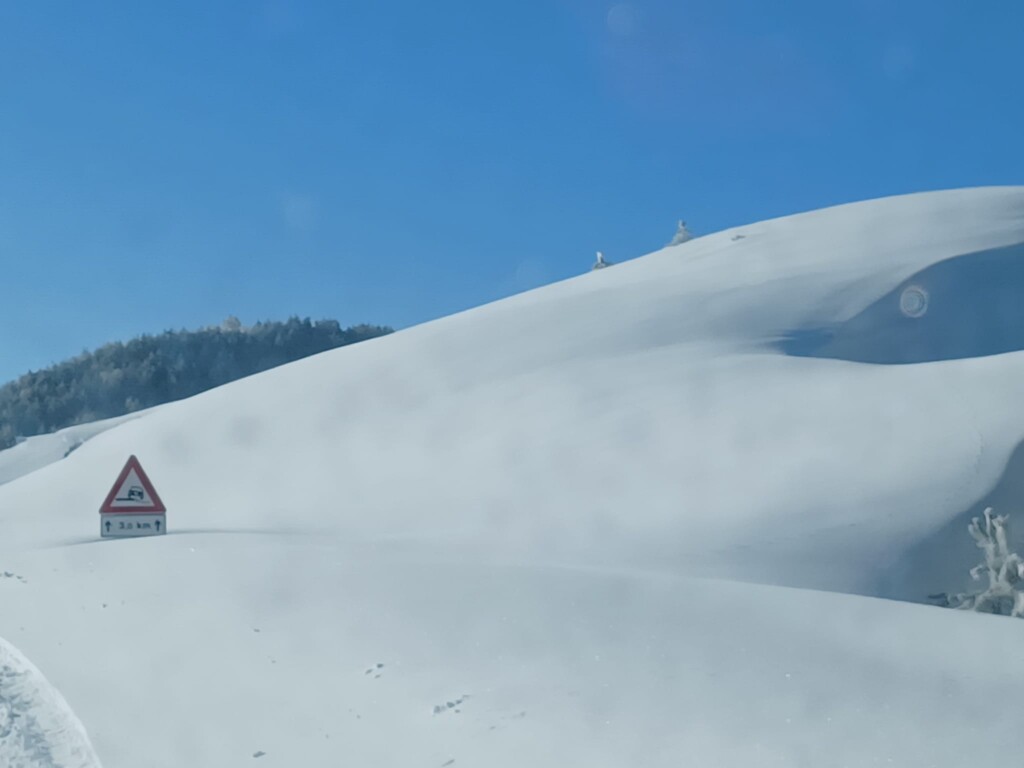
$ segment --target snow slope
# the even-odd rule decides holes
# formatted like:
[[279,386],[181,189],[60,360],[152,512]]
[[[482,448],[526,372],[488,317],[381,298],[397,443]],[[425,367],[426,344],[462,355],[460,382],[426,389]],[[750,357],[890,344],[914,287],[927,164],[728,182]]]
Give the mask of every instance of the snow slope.
[[[165,407],[95,437],[67,458],[0,487],[0,563],[26,580],[0,580],[0,631],[38,662],[76,707],[107,766],[176,766],[305,765],[673,766],[687,760],[706,766],[955,766],[1008,759],[1019,750],[1024,623],[876,599],[923,600],[927,592],[961,588],[976,557],[963,527],[993,497],[1007,510],[1022,501],[1013,470],[1024,433],[1024,335],[1013,322],[1024,257],[1024,188],[994,188],[915,195],[843,206],[726,231],[400,333],[306,359]],[[97,506],[129,453],[138,454],[169,508],[169,537],[97,543]],[[930,297],[922,317],[901,314],[899,297],[914,284]]]
[[0,485],[9,482],[62,459],[78,448],[88,440],[107,430],[145,414],[147,410],[105,420],[69,427],[50,434],[31,436],[11,448],[0,451]]

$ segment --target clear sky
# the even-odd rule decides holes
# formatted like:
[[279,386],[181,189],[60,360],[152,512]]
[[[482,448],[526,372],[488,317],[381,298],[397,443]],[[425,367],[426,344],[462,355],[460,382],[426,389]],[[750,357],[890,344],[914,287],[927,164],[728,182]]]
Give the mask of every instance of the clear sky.
[[778,3],[719,0],[637,0],[631,4],[582,0],[457,1],[201,0],[107,2],[0,0],[0,381],[106,342],[160,330],[216,324],[232,313],[247,323],[292,315],[407,326],[585,271],[599,248],[613,261],[636,257],[667,243],[681,217],[698,233],[825,205],[896,193],[961,186],[1024,183],[1024,2],[1003,0],[973,3],[938,0],[793,0]]

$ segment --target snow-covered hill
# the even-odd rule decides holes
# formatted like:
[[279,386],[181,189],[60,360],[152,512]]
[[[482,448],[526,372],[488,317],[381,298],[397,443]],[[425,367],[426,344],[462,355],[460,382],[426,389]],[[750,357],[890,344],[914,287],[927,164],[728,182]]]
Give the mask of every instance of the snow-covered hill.
[[[958,766],[1017,755],[1024,623],[876,599],[923,601],[928,592],[961,589],[977,554],[964,531],[969,517],[994,498],[1007,513],[1023,501],[1014,470],[1024,431],[1024,328],[1016,300],[1024,281],[1024,188],[999,188],[924,194],[855,204],[737,228],[390,336],[297,362],[160,409],[98,435],[66,458],[0,487],[0,565],[24,579],[0,580],[0,632],[37,662],[77,710],[107,767],[275,765],[674,766],[687,761],[706,766]],[[97,507],[128,454],[138,454],[169,508],[167,538],[99,543]]]
[[93,437],[124,422],[137,418],[149,412],[147,410],[105,420],[69,427],[53,433],[29,437],[8,449],[0,451],[0,485],[9,482],[62,459]]

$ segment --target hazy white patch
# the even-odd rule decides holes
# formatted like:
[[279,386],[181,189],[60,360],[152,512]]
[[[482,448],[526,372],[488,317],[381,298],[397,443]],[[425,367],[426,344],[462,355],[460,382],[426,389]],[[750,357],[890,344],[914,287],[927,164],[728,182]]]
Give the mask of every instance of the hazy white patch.
[[621,37],[631,37],[639,31],[639,13],[635,6],[625,3],[621,3],[610,7],[606,17],[607,29],[614,35]]
[[283,204],[283,214],[286,225],[291,230],[299,232],[307,232],[312,230],[316,225],[318,218],[319,210],[316,201],[310,197],[303,195],[290,194],[285,197]]

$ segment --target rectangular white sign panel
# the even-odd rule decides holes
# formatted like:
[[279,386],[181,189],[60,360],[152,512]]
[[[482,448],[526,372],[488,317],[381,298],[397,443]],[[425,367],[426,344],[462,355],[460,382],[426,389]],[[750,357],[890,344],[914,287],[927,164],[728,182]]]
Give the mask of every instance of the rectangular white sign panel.
[[100,515],[101,521],[101,537],[133,537],[166,534],[166,514],[107,513]]

